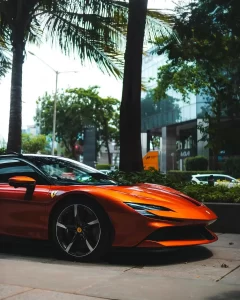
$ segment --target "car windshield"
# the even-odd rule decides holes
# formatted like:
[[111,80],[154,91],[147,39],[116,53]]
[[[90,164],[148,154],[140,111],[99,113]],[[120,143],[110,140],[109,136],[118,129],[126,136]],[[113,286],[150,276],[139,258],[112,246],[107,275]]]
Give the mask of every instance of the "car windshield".
[[65,185],[74,185],[78,184],[91,185],[115,185],[117,184],[113,181],[106,175],[100,172],[93,168],[70,159],[50,157],[27,156],[27,159],[35,165],[46,175],[52,179],[58,184]]

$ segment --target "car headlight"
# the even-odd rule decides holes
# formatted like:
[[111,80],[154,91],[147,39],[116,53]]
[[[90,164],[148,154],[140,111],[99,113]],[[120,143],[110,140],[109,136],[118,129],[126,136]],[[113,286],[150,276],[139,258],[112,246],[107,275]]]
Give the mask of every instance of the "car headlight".
[[170,209],[162,206],[158,206],[145,204],[141,204],[125,202],[125,204],[132,208],[137,212],[144,216],[149,217],[153,217],[153,216],[157,217],[152,213],[148,211],[174,211]]
[[214,223],[214,221],[215,223],[217,219],[216,219],[209,221],[207,224],[208,226]]

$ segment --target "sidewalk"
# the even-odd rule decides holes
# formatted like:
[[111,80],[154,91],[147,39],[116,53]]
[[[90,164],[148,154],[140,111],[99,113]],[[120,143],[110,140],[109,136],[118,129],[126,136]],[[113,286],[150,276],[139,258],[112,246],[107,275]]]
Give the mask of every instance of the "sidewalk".
[[183,300],[187,299],[202,300],[240,300],[240,235],[220,234],[218,242],[204,247],[197,247],[165,252],[124,253],[112,253],[106,261],[96,264],[84,264],[57,260],[49,256],[34,254],[25,256],[16,254],[0,253],[0,299],[19,300],[36,300],[40,299],[49,300],[53,299],[64,300],[96,300],[100,299],[129,300]]

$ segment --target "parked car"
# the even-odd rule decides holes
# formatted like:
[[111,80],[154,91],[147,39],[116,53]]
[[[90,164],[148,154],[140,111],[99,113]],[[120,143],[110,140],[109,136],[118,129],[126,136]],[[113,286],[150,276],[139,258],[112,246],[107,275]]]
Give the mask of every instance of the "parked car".
[[217,236],[208,229],[208,225],[216,221],[217,216],[203,204],[180,192],[165,186],[147,183],[129,186],[119,185],[104,174],[95,169],[76,161],[56,156],[21,154],[0,155],[0,234],[4,235],[52,241],[56,250],[69,258],[80,261],[95,260],[108,252],[112,247],[139,248],[163,248],[181,246],[189,246],[212,243],[217,240]]
[[210,175],[212,175],[214,180],[214,185],[224,185],[229,187],[233,187],[239,185],[240,187],[240,181],[228,175],[220,174],[195,174],[197,175],[192,175],[192,179],[190,180],[194,183],[201,184],[208,184],[208,179]]

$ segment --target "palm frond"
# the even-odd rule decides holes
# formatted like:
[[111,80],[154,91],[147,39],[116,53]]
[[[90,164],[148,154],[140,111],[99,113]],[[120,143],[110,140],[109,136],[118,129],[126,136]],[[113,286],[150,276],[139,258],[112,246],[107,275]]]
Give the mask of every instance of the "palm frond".
[[38,46],[40,46],[42,42],[42,39],[43,31],[40,23],[39,23],[37,18],[33,18],[31,24],[27,30],[26,31],[26,39],[29,43],[34,44]]
[[[174,23],[174,19],[172,15],[166,13],[162,13],[160,9],[157,10],[149,9],[147,13],[147,20],[146,35],[149,36],[149,40],[151,41],[155,40],[155,36],[161,35],[159,36],[167,35],[171,32],[171,28]],[[113,0],[113,5],[119,9],[120,8],[128,12],[128,9],[129,5],[127,1],[123,0]]]
[[[44,5],[38,8],[37,15],[40,16],[40,23],[44,26],[43,29],[46,34],[47,39],[58,45],[67,54],[78,54],[82,61],[88,60],[92,62],[96,62],[100,69],[110,74],[111,73],[118,77],[122,77],[123,69],[123,55],[125,48],[128,18],[128,2],[118,0],[62,0],[56,3],[52,0],[52,7],[47,9]],[[146,33],[145,37],[146,43],[155,41],[158,36],[169,36],[171,29],[169,24],[171,24],[171,17],[158,11],[149,11],[147,19]]]
[[38,9],[37,17],[42,26],[48,40],[55,44],[58,44],[65,54],[77,54],[82,61],[88,60],[96,63],[102,71],[106,71],[110,74],[113,74],[117,77],[122,77],[123,71],[123,55],[125,43],[125,38],[123,22],[127,26],[126,12],[125,8],[121,11],[109,5],[110,1],[97,1],[89,0],[89,6],[85,5],[86,1],[79,1],[71,0],[66,7],[58,6],[58,8],[49,12],[44,10],[44,7]]
[[[72,54],[79,57],[83,61],[95,62],[101,70],[121,78],[123,74],[123,65],[124,59],[123,55],[125,51],[126,40],[128,17],[128,2],[124,0],[27,0],[22,0],[22,3],[30,9],[30,18],[28,27],[26,29],[26,41],[39,45],[44,37],[49,41],[60,47],[66,55]],[[148,13],[145,39],[146,43],[154,41],[156,37],[168,35],[171,30],[169,24],[171,24],[170,17],[158,11],[149,11]],[[9,27],[9,21],[3,18],[0,22],[0,30],[4,28],[4,34],[10,31],[4,27],[4,21]],[[4,40],[6,45],[11,45],[11,37],[9,34]],[[0,12],[6,8],[4,1],[0,8]],[[8,0],[9,8],[11,3],[15,5],[15,0]],[[6,54],[1,56],[6,58]],[[5,10],[4,16],[7,15]],[[8,46],[5,50],[9,50]],[[1,37],[3,32],[0,32]]]
[[10,45],[11,47],[10,40],[10,33],[9,28],[7,25],[6,19],[5,18],[2,12],[0,12],[0,78],[5,76],[7,72],[10,68],[11,66]]
[[3,77],[4,77],[11,67],[11,61],[8,49],[5,46],[0,37],[0,80],[2,76]]

